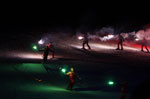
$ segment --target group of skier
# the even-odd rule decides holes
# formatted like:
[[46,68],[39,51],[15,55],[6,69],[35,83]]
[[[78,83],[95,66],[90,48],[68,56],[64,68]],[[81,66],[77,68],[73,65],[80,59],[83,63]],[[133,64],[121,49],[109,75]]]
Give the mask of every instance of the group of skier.
[[[116,50],[124,50],[123,49],[123,42],[125,41],[122,35],[121,37],[121,34],[119,34],[118,39],[118,46]],[[141,42],[141,51],[144,52],[144,46],[147,51],[148,54],[149,52],[149,51],[147,47],[147,43],[148,43],[145,37],[144,37],[142,41]],[[121,49],[120,48],[121,45]]]
[[[121,34],[119,34],[118,37],[118,41],[116,50],[124,50],[123,45],[123,43],[125,40]],[[86,35],[85,33],[84,38],[82,46],[82,49],[85,49],[85,45],[87,45],[88,49],[92,49],[91,48],[88,43],[89,42],[87,34]],[[144,46],[148,53],[149,51],[147,47],[147,43],[148,43],[145,37],[144,37],[142,41],[141,42],[141,51],[144,52]]]
[[[54,46],[51,41],[48,45],[47,44],[44,50],[43,56],[43,60],[44,62],[48,60],[47,59],[50,51],[52,55],[52,58],[54,58],[55,48],[54,50]],[[76,75],[74,71],[74,67],[73,69],[72,67],[70,71],[65,74],[70,76],[69,77],[70,81],[69,84],[67,88],[68,90],[72,90],[75,82],[75,78],[79,78],[80,77]],[[116,50],[124,50],[123,47],[123,43],[125,40],[121,34],[119,34],[118,37],[118,41]],[[91,48],[89,44],[89,41],[87,33],[86,35],[85,33],[84,38],[82,44],[82,49],[86,50],[85,47],[86,44],[89,50],[91,49]],[[146,38],[143,38],[141,45],[141,51],[145,51],[142,49],[145,47],[148,53],[149,51],[147,47],[147,42]]]
[[[47,45],[46,46],[44,50],[43,57],[43,61],[47,61],[47,59],[50,51],[53,59],[54,57],[54,55],[55,51],[54,46],[52,42],[51,42]],[[124,50],[123,45],[123,43],[125,40],[121,34],[119,34],[118,37],[118,41],[116,50]],[[89,44],[89,39],[87,34],[85,34],[83,38],[84,38],[82,44],[82,49],[86,50],[85,48],[85,44],[87,46],[90,51],[91,49],[91,48]],[[141,42],[141,51],[144,52],[144,46],[147,51],[148,53],[149,51],[147,47],[147,41],[145,37],[144,37],[142,41]]]

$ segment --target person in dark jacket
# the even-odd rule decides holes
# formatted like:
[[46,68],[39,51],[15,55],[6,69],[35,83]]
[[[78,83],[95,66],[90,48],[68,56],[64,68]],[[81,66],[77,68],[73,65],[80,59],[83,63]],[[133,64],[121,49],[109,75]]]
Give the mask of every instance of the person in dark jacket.
[[46,48],[44,50],[43,57],[43,61],[47,61],[48,56],[49,52],[49,47],[47,45]]
[[87,33],[86,35],[85,33],[83,42],[82,47],[84,50],[85,48],[85,43],[87,45],[88,49],[92,49],[91,48],[88,43],[89,42],[88,37]]
[[145,37],[144,37],[142,41],[141,50],[143,52],[144,52],[143,47],[144,49],[144,46],[147,51],[148,53],[149,51],[147,47],[147,41]]
[[51,41],[48,45],[50,51],[52,56],[53,59],[54,57],[55,49],[53,43]]
[[121,46],[121,50],[123,50],[123,45],[124,39],[122,35],[120,34],[119,33],[118,40],[117,49],[115,50],[120,50],[120,46]]

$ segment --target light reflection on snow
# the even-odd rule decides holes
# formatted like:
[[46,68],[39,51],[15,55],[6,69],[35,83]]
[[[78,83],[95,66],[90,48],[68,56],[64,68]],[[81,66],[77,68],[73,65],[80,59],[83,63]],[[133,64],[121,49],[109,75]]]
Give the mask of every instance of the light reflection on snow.
[[[107,44],[107,45],[95,43],[89,43],[89,44],[93,50],[105,49],[109,50],[112,49],[116,49],[117,48],[117,44],[115,45],[116,44],[110,45]],[[127,46],[124,46],[124,50],[140,51],[139,50],[141,49],[138,48],[131,47]],[[82,43],[81,45],[77,44],[71,44],[71,46],[77,48],[81,49],[82,47]]]
[[[43,59],[43,54],[41,53],[35,52],[37,53],[32,52],[34,53],[28,52],[19,52],[13,51],[11,52],[7,52],[4,54],[0,56],[2,57],[3,56],[13,58],[27,59],[41,59],[39,60]],[[51,59],[52,58],[51,53],[50,53],[48,57],[48,59]],[[55,55],[55,58],[59,58],[62,56]]]
[[[42,54],[34,54],[30,53],[22,54],[21,53],[16,56],[20,58],[31,59],[42,59],[43,58]],[[15,55],[14,54],[14,56],[15,56]]]

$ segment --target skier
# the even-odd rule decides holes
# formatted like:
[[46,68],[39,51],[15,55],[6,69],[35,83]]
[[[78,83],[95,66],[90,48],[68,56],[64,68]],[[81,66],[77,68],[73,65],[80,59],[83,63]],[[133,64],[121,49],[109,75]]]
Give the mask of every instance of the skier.
[[85,43],[87,45],[88,49],[92,49],[91,48],[88,43],[89,42],[87,34],[85,34],[84,36],[83,45],[82,43],[82,48],[85,49]]
[[46,48],[44,50],[43,57],[43,61],[47,61],[48,53],[49,55],[49,47],[47,45]]
[[123,45],[124,39],[121,34],[119,34],[118,39],[118,46],[117,44],[118,48],[115,50],[120,50],[120,46],[121,46],[121,50],[123,50]]
[[143,52],[144,52],[143,48],[144,46],[147,51],[148,53],[149,51],[147,47],[147,41],[145,37],[144,37],[142,41],[141,50]]
[[76,76],[78,79],[81,79],[79,76],[74,73],[74,68],[72,68],[71,67],[70,72],[66,73],[66,75],[69,75],[70,80],[69,84],[67,88],[69,90],[73,90],[73,88],[75,81]]
[[52,58],[54,58],[55,49],[53,43],[51,41],[48,45],[50,51],[52,55]]

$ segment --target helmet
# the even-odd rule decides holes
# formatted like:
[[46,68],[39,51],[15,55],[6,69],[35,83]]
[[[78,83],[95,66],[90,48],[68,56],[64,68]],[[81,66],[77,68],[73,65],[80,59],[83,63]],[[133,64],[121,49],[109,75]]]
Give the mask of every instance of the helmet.
[[72,71],[70,72],[74,72],[74,68],[72,66],[70,70]]

